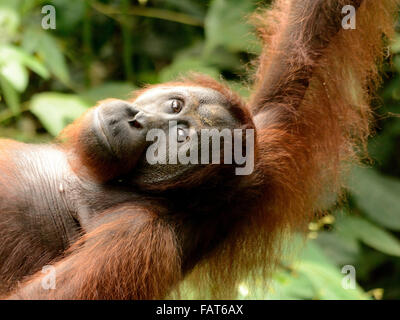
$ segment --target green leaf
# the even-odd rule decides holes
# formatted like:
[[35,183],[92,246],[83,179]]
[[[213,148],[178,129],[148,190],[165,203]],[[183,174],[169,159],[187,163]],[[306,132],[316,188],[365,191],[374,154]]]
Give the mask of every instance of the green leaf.
[[[385,129],[378,135],[371,139],[368,145],[368,150],[371,157],[375,161],[381,165],[385,166],[390,162],[393,156],[393,151],[395,150],[397,143],[397,136],[400,135],[400,119],[394,119],[389,123],[385,125]],[[395,132],[397,129],[398,133]]]
[[78,96],[73,94],[52,93],[41,93],[34,96],[31,101],[31,111],[41,122],[48,132],[55,136],[57,136],[63,128],[77,118],[91,106]]
[[49,77],[49,73],[45,66],[35,57],[17,47],[9,45],[4,45],[0,47],[0,64],[7,64],[10,60],[17,61],[21,64],[24,65],[39,75],[43,78],[47,79]]
[[387,228],[393,230],[400,230],[400,180],[390,177],[386,177],[371,169],[362,169],[358,168],[354,171],[354,175],[351,182],[351,190],[358,207],[370,218],[374,221]]
[[40,45],[38,49],[38,53],[42,56],[45,62],[54,75],[59,78],[60,81],[67,84],[70,82],[70,78],[69,73],[65,59],[63,54],[58,44],[55,39],[46,33],[42,33],[40,40]]
[[7,105],[14,114],[18,114],[20,111],[20,101],[19,96],[17,92],[12,85],[5,77],[0,74],[0,83],[3,95]]
[[356,238],[352,236],[350,237],[345,234],[341,234],[337,232],[331,232],[324,231],[318,232],[318,236],[315,241],[321,248],[327,256],[331,259],[338,265],[351,264],[356,262],[359,254],[359,243]]
[[[33,53],[37,53],[38,55],[48,68],[59,80],[65,84],[69,84],[70,80],[70,77],[66,61],[59,44],[56,39],[51,36],[49,32],[38,29],[32,29],[25,32],[22,42],[22,46],[26,52]],[[33,70],[36,72],[38,70]]]
[[21,65],[19,61],[15,60],[10,60],[5,64],[1,65],[0,70],[1,75],[6,78],[9,82],[17,91],[22,92],[25,90],[28,84],[28,73],[26,69],[23,65]]
[[94,104],[101,100],[108,98],[113,98],[125,100],[129,98],[132,94],[136,88],[136,87],[129,83],[123,82],[109,82],[93,88],[79,94],[85,99],[87,99],[90,104]]
[[345,289],[342,284],[345,274],[341,274],[341,269],[336,266],[325,254],[315,240],[310,240],[306,242],[305,246],[299,247],[300,241],[300,237],[296,237],[288,244],[293,247],[293,252],[298,260],[292,261],[288,267],[290,272],[281,268],[276,271],[272,277],[272,289],[266,298],[273,299],[342,299],[351,300],[368,299],[368,295],[358,286],[354,289]]
[[395,35],[390,46],[390,48],[393,54],[394,53],[399,53],[400,51],[400,35],[398,34],[396,35]]
[[254,295],[253,292],[257,293],[257,291],[260,291],[259,288],[255,288],[256,290],[249,288],[249,295],[245,298],[250,299],[260,299],[277,300],[312,299],[315,295],[314,288],[308,277],[300,273],[290,272],[282,270],[278,270],[272,277],[270,286],[267,295]]
[[250,88],[242,83],[237,81],[229,81],[228,84],[231,89],[235,92],[239,94],[240,96],[244,98],[248,98],[250,96],[251,92]]
[[57,31],[62,34],[67,34],[75,31],[79,27],[79,23],[81,23],[84,18],[85,6],[85,1],[77,0],[52,0],[51,4],[55,6],[56,10],[57,27]]
[[26,30],[25,30],[22,35],[21,46],[24,51],[30,54],[36,53],[38,46],[39,48],[40,34],[45,31],[34,29],[35,28],[30,28]]
[[395,56],[394,59],[394,66],[397,72],[400,72],[400,56]]
[[35,57],[30,55],[26,53],[21,50],[19,50],[18,49],[20,62],[43,78],[46,79],[50,78],[50,74],[46,67]]
[[376,226],[369,222],[363,219],[358,217],[349,216],[344,218],[341,225],[346,225],[346,229],[347,228],[352,231],[355,236],[359,238],[362,242],[375,249],[384,253],[395,256],[400,256],[400,241],[395,237],[391,234],[385,230]]
[[238,54],[227,50],[221,47],[219,47],[209,52],[205,52],[204,57],[203,55],[203,60],[207,62],[209,65],[217,67],[222,70],[231,70],[246,71],[246,67],[241,61]]
[[301,261],[298,266],[298,271],[306,275],[314,287],[316,296],[313,298],[327,300],[365,300],[369,298],[357,285],[355,289],[344,289],[342,285],[344,274],[340,273],[339,270],[332,268],[327,268],[325,265],[306,261]]
[[9,0],[7,4],[5,1],[1,1],[0,4],[0,38],[12,38],[17,32],[18,28],[20,24],[20,17],[16,9],[9,5],[13,2]]
[[164,2],[173,6],[173,8],[177,8],[181,11],[189,14],[194,16],[198,18],[203,18],[206,10],[206,6],[196,0],[184,0],[186,1],[178,0],[164,0]]
[[223,46],[232,51],[248,51],[250,47],[257,43],[256,37],[254,36],[252,27],[247,23],[248,15],[253,12],[255,7],[253,1],[233,0],[213,0],[208,11],[205,21],[205,29],[208,51],[218,46]]
[[363,292],[361,288],[357,285],[355,289],[345,289],[342,285],[342,281],[345,275],[332,263],[330,261],[322,251],[315,241],[309,241],[298,262],[295,262],[293,265],[296,271],[307,276],[314,288],[315,292],[315,298],[320,299],[341,299],[351,300],[368,299],[367,294]]
[[191,58],[181,58],[175,60],[172,64],[165,68],[160,72],[160,78],[162,82],[165,82],[173,80],[180,76],[187,74],[189,72],[198,72],[206,74],[212,77],[217,79],[219,76],[219,71],[212,67],[206,65],[201,59]]

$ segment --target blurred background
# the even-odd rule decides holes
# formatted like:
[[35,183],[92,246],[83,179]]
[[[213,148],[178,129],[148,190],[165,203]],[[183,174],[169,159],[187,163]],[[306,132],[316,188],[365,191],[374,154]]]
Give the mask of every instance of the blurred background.
[[[246,19],[260,1],[250,0],[61,0],[46,1],[38,0],[0,0],[0,136],[27,142],[48,142],[67,125],[98,100],[110,97],[126,99],[137,88],[147,83],[156,83],[170,80],[189,70],[202,72],[217,78],[223,77],[236,90],[244,96],[248,96],[248,88],[245,84],[252,67],[251,62],[261,49]],[[383,83],[376,101],[376,132],[369,144],[371,160],[366,167],[355,169],[349,183],[348,200],[345,206],[331,209],[328,215],[310,225],[307,243],[299,240],[299,247],[290,260],[282,259],[280,267],[272,277],[272,285],[267,287],[265,279],[260,278],[256,285],[247,285],[245,278],[238,289],[238,298],[247,299],[400,299],[400,49],[400,32],[391,46],[392,57],[387,59]],[[42,7],[49,4],[56,8],[56,29],[42,29],[42,20],[48,12],[42,14]],[[352,287],[353,275],[358,283]],[[188,292],[187,299],[196,295]]]

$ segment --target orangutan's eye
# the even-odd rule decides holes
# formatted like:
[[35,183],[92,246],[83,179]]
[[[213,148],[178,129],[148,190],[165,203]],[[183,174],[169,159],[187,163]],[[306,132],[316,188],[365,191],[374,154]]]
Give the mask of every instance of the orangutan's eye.
[[173,112],[175,113],[179,113],[182,109],[183,105],[183,101],[182,101],[178,99],[175,99],[171,100],[171,105],[170,105]]

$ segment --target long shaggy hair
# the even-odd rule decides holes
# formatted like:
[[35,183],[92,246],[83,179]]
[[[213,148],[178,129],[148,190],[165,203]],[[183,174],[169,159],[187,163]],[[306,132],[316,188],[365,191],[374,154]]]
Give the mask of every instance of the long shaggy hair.
[[[340,26],[343,15],[336,16],[349,1],[327,1],[321,13],[320,1],[310,1],[305,6],[304,1],[278,0],[270,9],[260,10],[252,17],[264,46],[263,52],[255,64],[258,68],[254,80],[254,92],[248,105],[253,115],[257,132],[257,155],[255,172],[249,179],[248,183],[254,185],[248,191],[258,193],[255,209],[244,213],[247,221],[231,234],[211,257],[199,264],[188,278],[188,283],[204,284],[204,288],[199,289],[199,297],[232,298],[236,296],[238,283],[245,280],[267,279],[281,257],[282,245],[296,231],[306,231],[309,223],[332,202],[332,195],[341,198],[345,174],[350,165],[365,156],[366,143],[369,136],[372,113],[370,106],[373,92],[380,82],[379,68],[386,54],[385,46],[393,33],[398,0],[361,0],[356,16],[356,30],[327,28],[319,35],[322,45],[312,49],[311,31],[318,27],[321,15],[337,20],[331,24]],[[292,8],[305,11],[298,15],[302,20],[294,21],[296,27],[295,32],[288,34],[288,22],[293,23]],[[333,37],[324,48],[324,40]]]

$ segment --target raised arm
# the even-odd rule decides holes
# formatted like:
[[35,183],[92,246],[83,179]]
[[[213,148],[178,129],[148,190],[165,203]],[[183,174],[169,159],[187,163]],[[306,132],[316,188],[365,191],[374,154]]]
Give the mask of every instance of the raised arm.
[[96,226],[69,250],[69,254],[55,265],[55,289],[44,289],[42,285],[45,275],[40,272],[22,285],[7,299],[162,299],[181,277],[180,254],[176,242],[174,231],[154,213],[139,207],[129,206],[122,206],[110,212],[106,212],[102,218],[96,221]]
[[[254,116],[258,140],[258,157],[257,166],[265,182],[264,199],[271,199],[267,206],[269,219],[280,222],[280,231],[285,226],[297,230],[304,228],[315,217],[315,213],[332,205],[341,190],[348,165],[357,161],[364,150],[370,133],[371,111],[370,102],[380,78],[379,65],[383,60],[388,37],[393,36],[399,0],[277,0],[269,11],[258,13],[258,29],[264,43],[264,49],[259,61],[254,94],[250,102]],[[353,5],[356,10],[356,29],[343,29],[341,21],[345,16],[341,9],[346,5]]]
[[275,2],[275,9],[267,13],[263,12],[257,15],[258,29],[264,43],[264,49],[259,61],[259,66],[257,74],[256,88],[252,103],[252,107],[255,114],[261,112],[270,106],[279,104],[285,107],[296,109],[301,103],[307,89],[315,67],[318,65],[318,61],[327,47],[342,27],[342,8],[347,5],[351,5],[357,10],[364,0],[280,0]]

